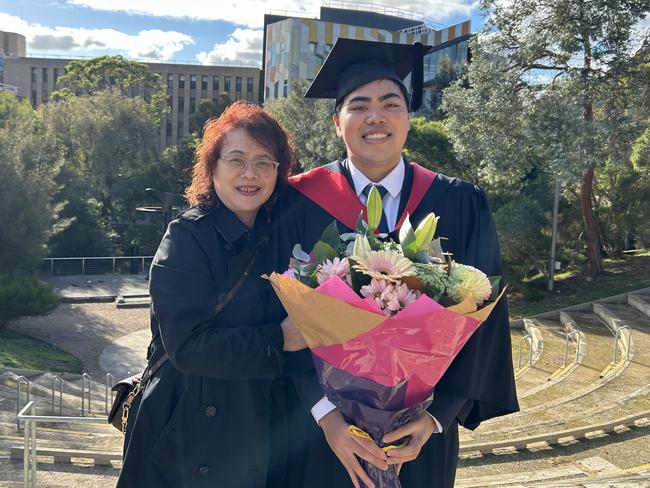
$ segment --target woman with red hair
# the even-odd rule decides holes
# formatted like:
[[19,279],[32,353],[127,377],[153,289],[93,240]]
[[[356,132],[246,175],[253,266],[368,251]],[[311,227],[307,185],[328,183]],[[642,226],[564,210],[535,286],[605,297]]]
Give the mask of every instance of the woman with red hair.
[[268,283],[259,276],[286,267],[295,235],[282,229],[289,223],[282,219],[281,196],[296,158],[284,129],[260,107],[236,101],[220,117],[206,122],[202,141],[197,150],[192,182],[185,195],[192,206],[170,223],[154,259],[150,279],[152,341],[148,353],[149,367],[163,363],[137,397],[127,425],[123,468],[118,481],[118,488],[186,488],[205,487],[244,488],[282,488],[302,485],[304,445],[302,433],[310,429],[308,416],[300,409],[294,384],[311,366],[311,358],[299,332],[293,327]]

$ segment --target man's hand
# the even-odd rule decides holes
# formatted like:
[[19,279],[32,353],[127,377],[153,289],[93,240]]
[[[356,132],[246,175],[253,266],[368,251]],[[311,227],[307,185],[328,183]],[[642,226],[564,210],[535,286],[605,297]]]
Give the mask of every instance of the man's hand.
[[388,469],[387,456],[372,440],[359,437],[349,432],[347,423],[337,408],[323,417],[319,422],[324,432],[327,442],[348,473],[355,488],[360,488],[360,480],[369,488],[374,488],[374,485],[359,463],[357,456],[361,458],[383,470]]
[[438,432],[438,428],[436,423],[432,417],[426,412],[422,412],[419,416],[412,420],[408,423],[385,435],[383,439],[384,443],[393,443],[404,437],[409,436],[410,440],[409,445],[399,448],[388,450],[388,463],[396,465],[398,475],[404,462],[415,460],[419,454],[421,449],[432,434]]
[[284,351],[291,352],[301,350],[308,347],[300,331],[295,326],[289,317],[287,317],[281,322],[281,326],[284,340]]

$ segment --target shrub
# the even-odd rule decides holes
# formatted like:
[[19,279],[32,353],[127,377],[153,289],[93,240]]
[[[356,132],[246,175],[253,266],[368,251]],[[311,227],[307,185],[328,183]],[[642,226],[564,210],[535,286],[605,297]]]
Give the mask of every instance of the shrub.
[[5,326],[11,320],[22,316],[39,315],[43,315],[49,313],[55,309],[58,304],[58,299],[51,287],[32,276],[20,276],[0,275],[0,328]]

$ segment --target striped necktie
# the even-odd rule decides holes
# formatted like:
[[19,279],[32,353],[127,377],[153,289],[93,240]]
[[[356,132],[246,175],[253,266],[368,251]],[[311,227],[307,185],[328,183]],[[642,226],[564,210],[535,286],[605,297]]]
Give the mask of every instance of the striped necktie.
[[[362,192],[367,198],[372,187],[375,187],[378,191],[383,204],[383,197],[387,194],[387,189],[381,185],[376,185],[370,183],[364,188]],[[382,204],[382,213],[380,223],[378,228],[380,233],[389,233],[388,225],[386,215]]]

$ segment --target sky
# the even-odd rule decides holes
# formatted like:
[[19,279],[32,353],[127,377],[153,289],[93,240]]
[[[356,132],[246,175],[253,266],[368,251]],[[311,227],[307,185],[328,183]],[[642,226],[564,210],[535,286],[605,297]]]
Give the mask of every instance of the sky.
[[[38,0],[0,0],[0,31],[17,32],[27,37],[27,54],[32,56],[43,55],[65,57],[111,55],[119,54],[132,59],[144,59],[165,62],[187,62],[205,64],[261,65],[262,35],[264,13],[290,12],[294,16],[317,17],[322,0]],[[473,31],[479,31],[483,24],[476,0],[382,0],[378,5],[406,10],[423,15],[439,29],[471,18]],[[331,7],[341,3],[336,0],[331,0]]]

